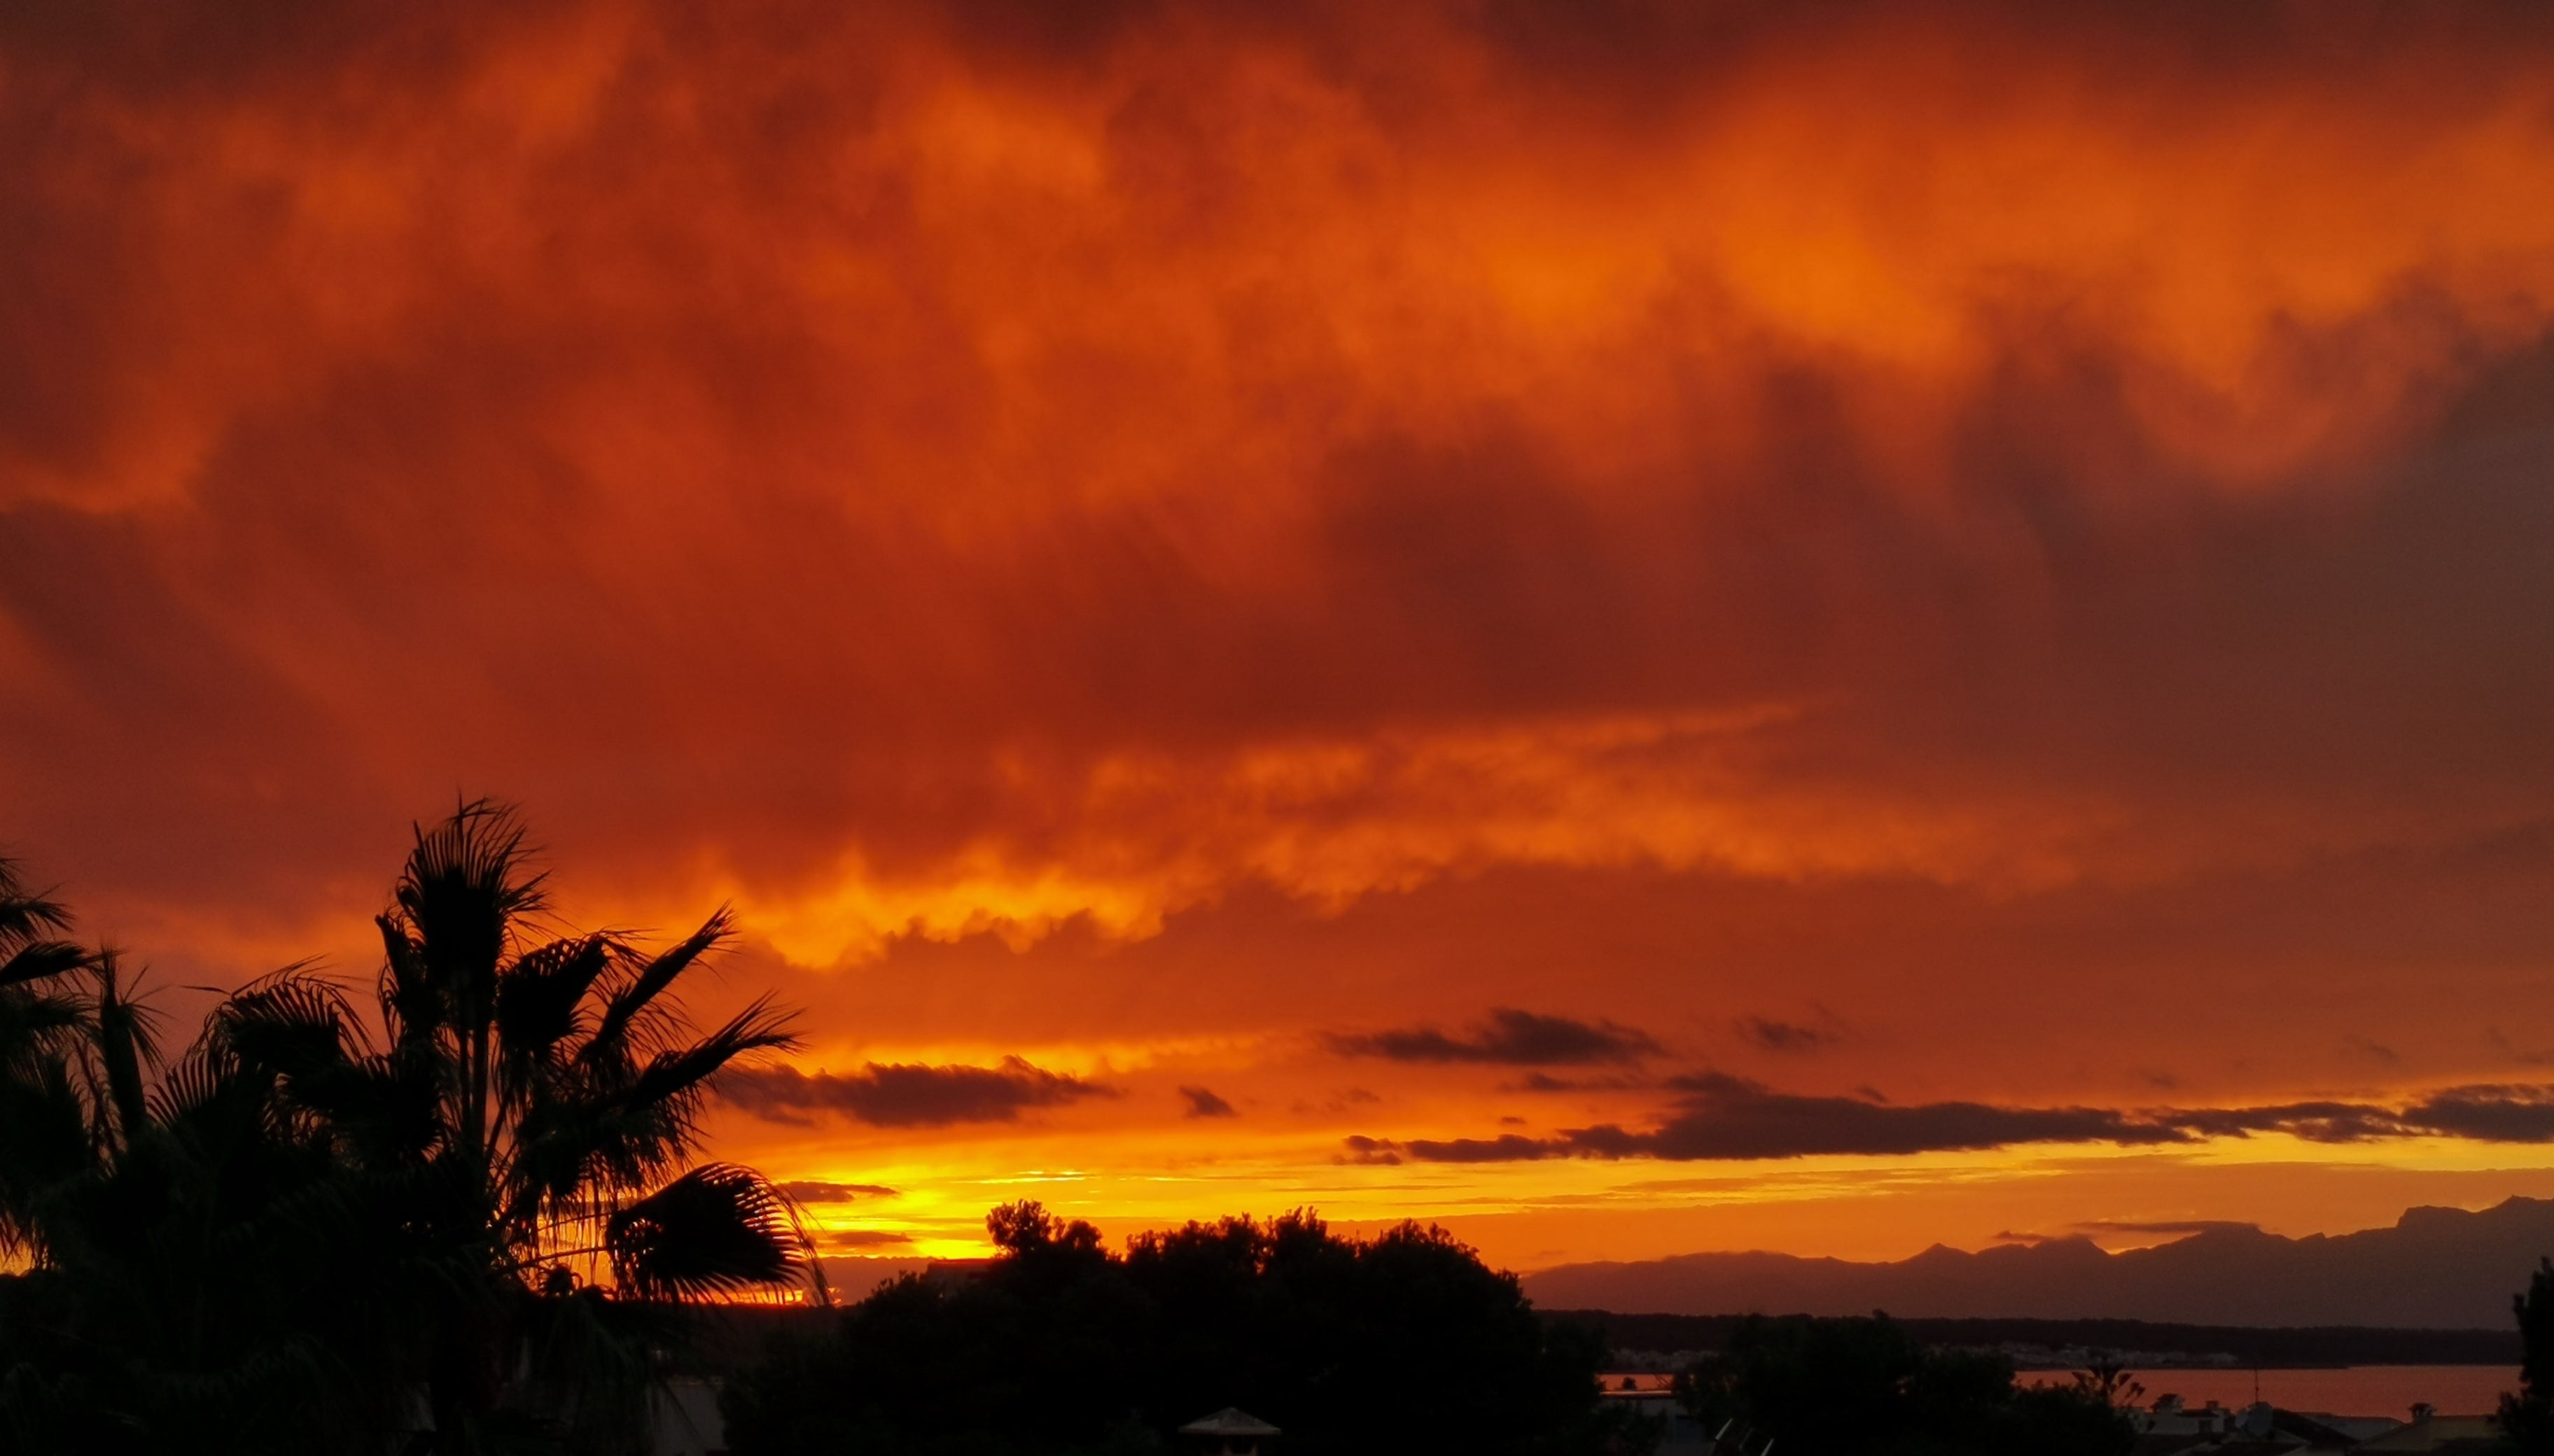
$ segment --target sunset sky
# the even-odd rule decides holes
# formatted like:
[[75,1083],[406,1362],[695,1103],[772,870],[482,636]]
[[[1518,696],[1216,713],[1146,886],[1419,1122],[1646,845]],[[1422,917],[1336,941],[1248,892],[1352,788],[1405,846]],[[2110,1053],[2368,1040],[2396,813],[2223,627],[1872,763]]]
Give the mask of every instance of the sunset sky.
[[2083,1232],[2119,1248],[2219,1218],[2299,1234],[2387,1223],[2405,1206],[2554,1194],[2554,7],[2529,4],[1029,3],[28,3],[0,7],[0,845],[142,963],[180,1024],[208,993],[305,955],[369,985],[380,910],[412,824],[481,794],[522,806],[569,922],[680,934],[729,900],[745,930],[701,1015],[768,988],[802,1009],[803,1052],[729,1082],[713,1149],[797,1184],[838,1255],[972,1255],[987,1205],[1027,1195],[1115,1232],[1231,1211],[1441,1220],[1510,1268],[1739,1247],[1867,1258]]

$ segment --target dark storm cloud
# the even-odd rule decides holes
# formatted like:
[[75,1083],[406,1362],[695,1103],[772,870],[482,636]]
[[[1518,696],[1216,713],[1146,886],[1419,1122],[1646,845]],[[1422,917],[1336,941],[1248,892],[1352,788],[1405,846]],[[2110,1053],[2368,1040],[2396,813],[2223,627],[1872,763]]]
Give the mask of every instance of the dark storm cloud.
[[1765,1051],[1781,1053],[1796,1053],[1813,1051],[1836,1041],[1835,1033],[1825,1029],[1757,1016],[1747,1016],[1734,1023],[1734,1028],[1742,1040]]
[[1655,1085],[1654,1079],[1638,1074],[1559,1077],[1537,1070],[1511,1082],[1499,1084],[1498,1090],[1540,1094],[1634,1090]]
[[816,1235],[819,1245],[838,1250],[852,1250],[900,1247],[911,1244],[912,1240],[907,1234],[881,1230],[827,1230]]
[[1404,1161],[1398,1152],[1399,1144],[1360,1135],[1352,1135],[1342,1140],[1343,1152],[1337,1157],[1336,1162],[1357,1165],[1398,1166]]
[[2084,1107],[2022,1108],[1967,1102],[1891,1105],[1854,1097],[1810,1096],[1779,1092],[1753,1081],[1717,1072],[1674,1079],[1682,1095],[1665,1121],[1650,1131],[1632,1132],[1611,1124],[1572,1130],[1546,1144],[1553,1153],[1614,1158],[1641,1157],[1676,1161],[1776,1159],[1825,1155],[1878,1156],[1986,1149],[2020,1144],[2100,1142],[2146,1145],[2191,1141],[2189,1134],[2116,1110]]
[[1477,1164],[1522,1161],[1557,1156],[1549,1142],[1509,1133],[1495,1139],[1414,1140],[1404,1143],[1383,1145],[1387,1151],[1399,1151],[1420,1162],[1455,1164]]
[[1661,1047],[1645,1033],[1604,1020],[1590,1022],[1509,1008],[1494,1008],[1470,1036],[1456,1037],[1435,1028],[1415,1028],[1329,1037],[1329,1046],[1341,1056],[1377,1058],[1404,1063],[1473,1063],[1520,1066],[1574,1065],[1633,1063],[1659,1052]]
[[1755,1081],[1710,1072],[1671,1082],[1683,1093],[1674,1114],[1653,1132],[1631,1133],[1606,1125],[1569,1134],[1577,1148],[1603,1157],[1646,1156],[1674,1160],[1763,1159],[1822,1155],[1881,1155],[1982,1149],[2029,1143],[2108,1142],[2129,1145],[2187,1141],[2186,1134],[2145,1123],[2116,1110],[2080,1107],[2017,1108],[1970,1102],[1887,1105],[1850,1097],[1808,1096],[1776,1092]]
[[1238,1116],[1237,1110],[1226,1100],[1207,1087],[1183,1085],[1177,1090],[1188,1104],[1184,1115],[1190,1118],[1228,1118]]
[[1510,1134],[1491,1140],[1358,1140],[1351,1149],[1369,1160],[1401,1155],[1417,1161],[1467,1164],[1572,1157],[1677,1161],[1761,1161],[1815,1156],[1899,1156],[1932,1152],[1964,1152],[2032,1144],[2099,1144],[2148,1148],[2275,1132],[2325,1144],[2435,1136],[2506,1143],[2554,1143],[2554,1086],[2483,1085],[2450,1089],[2401,1107],[2346,1102],[2310,1102],[2214,1109],[2032,1108],[1955,1101],[1901,1105],[1857,1098],[1791,1094],[1724,1073],[1704,1073],[1672,1080],[1683,1094],[1656,1127],[1640,1132],[1605,1123],[1542,1139]]
[[2281,1133],[2315,1143],[2343,1144],[2413,1135],[2426,1130],[2408,1125],[2400,1114],[2390,1109],[2361,1102],[2312,1101],[2249,1107],[2185,1110],[2171,1114],[2172,1123],[2196,1135],[2211,1137],[2244,1137],[2256,1133]]
[[2450,1089],[2418,1102],[2401,1114],[2405,1126],[2445,1136],[2499,1143],[2554,1143],[2554,1085],[2476,1085]]
[[1064,1105],[1090,1097],[1118,1095],[1114,1089],[1071,1075],[1041,1069],[1014,1056],[995,1066],[870,1064],[857,1073],[807,1073],[788,1067],[746,1068],[723,1074],[718,1083],[722,1096],[757,1116],[776,1121],[803,1120],[809,1113],[836,1112],[872,1126],[904,1128],[1014,1121],[1023,1110]]
[[850,1183],[821,1180],[796,1180],[778,1184],[781,1191],[799,1203],[839,1203],[865,1198],[896,1197],[899,1190],[880,1184]]

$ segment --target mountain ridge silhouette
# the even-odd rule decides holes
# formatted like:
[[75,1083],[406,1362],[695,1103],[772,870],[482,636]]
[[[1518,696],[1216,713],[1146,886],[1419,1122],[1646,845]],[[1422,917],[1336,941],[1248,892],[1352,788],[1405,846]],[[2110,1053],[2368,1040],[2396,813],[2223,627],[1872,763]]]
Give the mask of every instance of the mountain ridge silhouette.
[[2541,1258],[2554,1254],[2554,1200],[2512,1197],[2482,1211],[2424,1205],[2408,1208],[2389,1227],[2290,1238],[2247,1225],[2215,1225],[2168,1242],[2111,1254],[2085,1236],[2017,1242],[1970,1253],[1937,1243],[1902,1261],[1866,1263],[1756,1251],[1688,1254],[1648,1261],[1566,1264],[1523,1276],[1524,1288],[1540,1307],[1677,1314],[1785,1313],[1859,1314],[1881,1309],[1909,1318],[2108,1318],[2243,1326],[2344,1325],[2438,1329],[2502,1327],[2510,1321],[2510,1301]]

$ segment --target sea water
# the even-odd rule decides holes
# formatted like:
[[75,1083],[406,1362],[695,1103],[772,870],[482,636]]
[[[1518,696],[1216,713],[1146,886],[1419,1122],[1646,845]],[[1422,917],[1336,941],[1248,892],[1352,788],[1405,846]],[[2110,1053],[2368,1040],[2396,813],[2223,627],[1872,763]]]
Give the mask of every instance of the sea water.
[[[2148,1405],[2166,1394],[2179,1396],[2188,1407],[2212,1401],[2239,1408],[2259,1399],[2292,1411],[2408,1419],[2413,1403],[2429,1403],[2439,1414],[2489,1414],[2496,1409],[2501,1393],[2517,1389],[2518,1371],[2501,1366],[2359,1366],[2338,1368],[2274,1369],[2177,1368],[2136,1371],[2131,1377],[2145,1390],[2138,1403]],[[2058,1371],[2024,1371],[2017,1378],[2027,1384],[2066,1383],[2072,1374]]]
[[[2165,1395],[2178,1395],[2187,1406],[2198,1407],[2212,1401],[2239,1408],[2260,1399],[2293,1411],[2408,1419],[2412,1404],[2425,1402],[2444,1415],[2493,1413],[2502,1392],[2516,1390],[2519,1374],[2514,1368],[2496,1366],[2362,1366],[2301,1369],[2173,1368],[2131,1372],[2144,1391],[2136,1402],[2147,1407]],[[1628,1378],[1636,1389],[1664,1389],[1670,1378],[1651,1374],[1614,1373],[1603,1378],[1608,1390],[1621,1389]],[[2029,1369],[2016,1376],[2022,1384],[2066,1384],[2071,1372]]]

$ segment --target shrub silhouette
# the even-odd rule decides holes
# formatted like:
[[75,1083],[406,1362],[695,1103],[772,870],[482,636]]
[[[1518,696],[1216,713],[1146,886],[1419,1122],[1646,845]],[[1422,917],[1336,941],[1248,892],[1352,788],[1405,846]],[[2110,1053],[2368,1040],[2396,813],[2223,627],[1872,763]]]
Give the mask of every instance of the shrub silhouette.
[[1735,1326],[1724,1349],[1676,1379],[1678,1399],[1712,1432],[1727,1423],[1746,1433],[1751,1451],[1769,1439],[1787,1456],[2122,1456],[2135,1444],[2135,1432],[2121,1412],[2077,1388],[2018,1389],[2010,1362],[1983,1352],[1929,1349],[1883,1313],[1866,1318],[1748,1317]]
[[1025,1202],[994,1210],[987,1222],[1002,1252],[980,1276],[905,1277],[844,1313],[833,1332],[779,1341],[763,1362],[731,1383],[725,1400],[731,1448],[743,1456],[828,1451],[1034,1453],[1159,1450],[1181,1423],[1233,1404],[1284,1428],[1283,1449],[1306,1456],[1366,1451],[1457,1450],[1485,1453],[1639,1451],[1656,1438],[1627,1412],[1601,1408],[1595,1384],[1603,1346],[1592,1330],[1547,1326],[1523,1299],[1513,1277],[1494,1272],[1444,1230],[1405,1224],[1368,1241],[1339,1237],[1308,1212],[1262,1221],[1238,1217],[1135,1236],[1121,1254],[1107,1251],[1096,1230]]

